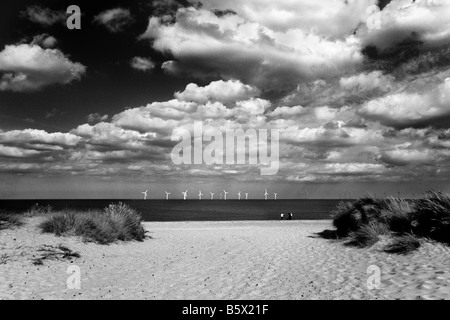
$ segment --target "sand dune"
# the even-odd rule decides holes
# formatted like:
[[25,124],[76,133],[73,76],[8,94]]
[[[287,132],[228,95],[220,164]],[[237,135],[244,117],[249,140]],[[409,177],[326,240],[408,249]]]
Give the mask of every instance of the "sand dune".
[[[369,249],[356,249],[315,237],[315,233],[331,228],[331,221],[275,221],[253,222],[183,222],[145,223],[153,238],[143,242],[121,243],[105,246],[84,242],[74,237],[58,237],[39,233],[37,226],[41,218],[29,218],[24,226],[18,229],[0,231],[0,299],[7,299],[450,299],[450,248],[438,244],[426,243],[416,252],[408,256],[391,255],[381,252],[377,246]],[[58,261],[46,260],[43,265],[33,265],[32,260],[38,256],[43,245],[56,246],[61,244],[81,254],[81,258]],[[66,282],[68,277],[67,268],[71,265],[78,265],[81,271],[81,290],[67,289]],[[381,271],[381,283],[378,289],[368,290],[367,285],[367,267],[377,265]]]

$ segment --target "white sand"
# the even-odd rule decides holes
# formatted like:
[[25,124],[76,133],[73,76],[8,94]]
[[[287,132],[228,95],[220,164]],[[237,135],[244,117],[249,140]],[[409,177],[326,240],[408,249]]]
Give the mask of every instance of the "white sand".
[[[22,228],[0,231],[0,299],[417,299],[450,299],[450,248],[437,244],[426,243],[416,252],[408,256],[391,255],[381,252],[376,246],[369,249],[357,249],[319,238],[313,238],[314,233],[332,228],[330,221],[203,222],[145,223],[153,238],[142,242],[121,243],[105,246],[90,243],[86,244],[76,237],[62,238],[40,233],[37,228],[40,218],[30,218]],[[73,263],[81,268],[81,290],[69,290],[66,286],[67,270],[72,261],[44,261],[44,266],[34,266],[31,259],[38,254],[38,250],[43,244],[50,245],[62,244],[81,254],[81,258],[73,259]],[[367,290],[367,269],[372,264],[381,268],[381,288],[372,290]]]

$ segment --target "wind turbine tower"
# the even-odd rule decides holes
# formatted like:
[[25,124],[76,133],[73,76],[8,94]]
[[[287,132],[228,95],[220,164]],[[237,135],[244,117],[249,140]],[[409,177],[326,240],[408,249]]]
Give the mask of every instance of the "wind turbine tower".
[[203,195],[200,189],[199,192],[198,196],[199,200],[202,200],[202,197]]
[[172,193],[165,191],[166,195],[166,200],[169,200],[169,195]]
[[187,200],[187,196],[188,190],[184,191],[186,192],[182,192],[183,196],[183,199],[186,200]]
[[238,196],[238,200],[241,200],[241,194],[240,190],[237,194]]
[[211,196],[211,200],[214,200],[214,193],[212,192],[210,192]]
[[148,194],[148,189],[144,192],[141,193],[144,194],[144,200],[147,200]]
[[265,200],[268,200],[268,196],[269,194],[266,188],[265,190],[265,194],[264,192]]
[[227,195],[229,193],[225,190],[223,190],[224,194],[224,200],[227,200]]

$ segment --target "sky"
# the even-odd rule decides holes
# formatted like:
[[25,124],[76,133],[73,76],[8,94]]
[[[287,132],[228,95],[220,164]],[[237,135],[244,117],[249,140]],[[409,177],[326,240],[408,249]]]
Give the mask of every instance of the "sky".
[[[182,198],[181,191],[189,189],[189,198],[195,198],[200,188],[203,193],[229,191],[228,198],[235,199],[237,191],[248,192],[250,198],[262,199],[265,189],[278,194],[278,199],[359,197],[368,193],[373,195],[418,196],[430,188],[449,192],[450,121],[450,2],[445,0],[294,0],[201,0],[111,1],[102,4],[91,1],[17,1],[0,5],[0,199],[43,198],[141,198],[141,191],[149,189],[149,199],[165,198],[165,189],[176,199]],[[175,164],[170,156],[177,142],[171,139],[173,133],[183,129],[191,131],[196,120],[222,131],[229,129],[280,130],[279,169],[276,175],[260,175],[261,164]],[[76,4],[81,10],[81,29],[68,29],[66,8]]]

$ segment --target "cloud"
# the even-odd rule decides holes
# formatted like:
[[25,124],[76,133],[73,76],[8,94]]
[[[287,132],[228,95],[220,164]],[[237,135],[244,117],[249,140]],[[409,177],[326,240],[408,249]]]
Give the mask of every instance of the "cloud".
[[385,75],[380,71],[376,70],[369,73],[363,73],[346,77],[342,77],[339,81],[341,87],[346,90],[352,90],[362,92],[366,92],[370,91],[379,90],[383,92],[388,92],[392,87],[393,77],[389,75]]
[[114,33],[123,31],[126,27],[134,22],[134,20],[129,10],[121,8],[113,8],[115,9],[110,9],[102,12],[95,17],[94,21],[106,27],[109,31]]
[[[381,30],[367,30],[367,6],[374,4],[376,0],[327,0],[312,2],[308,0],[257,1],[213,0],[187,8],[178,1],[156,1],[148,5],[153,9],[146,32],[141,37],[166,58],[161,68],[169,74],[188,75],[191,83],[175,92],[173,98],[132,107],[110,116],[99,113],[88,114],[86,121],[67,133],[54,133],[30,129],[0,132],[0,172],[52,174],[66,172],[75,175],[90,175],[160,181],[183,181],[199,178],[204,182],[226,179],[232,181],[262,181],[258,169],[250,165],[230,166],[175,166],[170,160],[170,153],[175,143],[171,138],[173,130],[187,129],[192,133],[194,121],[202,121],[204,125],[224,131],[228,129],[280,129],[280,169],[279,174],[264,181],[322,182],[381,181],[412,181],[434,177],[444,180],[450,172],[450,79],[450,67],[448,33],[447,4],[441,0],[417,1],[392,0],[381,12],[382,20]],[[28,91],[37,90],[51,84],[66,83],[79,79],[85,72],[85,67],[70,60],[56,48],[56,39],[45,33],[34,37],[31,44],[9,46],[0,53],[0,86],[2,90]],[[131,12],[118,8],[103,12],[94,20],[114,32],[122,31],[132,21]],[[129,62],[131,67],[141,71],[150,71],[156,66],[150,58],[136,56]]]
[[23,158],[32,157],[40,154],[40,152],[35,150],[28,150],[15,147],[5,146],[1,144],[0,145],[0,156],[16,158]]
[[424,92],[403,92],[393,93],[381,98],[369,101],[360,109],[359,113],[364,117],[371,120],[378,121],[384,125],[397,128],[418,127],[434,126],[439,127],[448,127],[448,121],[450,118],[450,78],[449,78],[436,87],[429,88]]
[[405,86],[402,83],[397,81],[396,77],[391,74],[377,70],[369,71],[350,73],[332,78],[315,80],[298,84],[296,88],[282,97],[280,102],[287,105],[301,105],[307,107],[319,107],[328,106],[334,108],[340,108],[344,106],[355,106],[360,105],[369,100],[384,96],[385,94]]
[[48,27],[53,25],[57,23],[65,22],[67,18],[66,13],[60,11],[56,11],[36,5],[30,6],[25,9],[25,11],[21,12],[21,16],[35,23]]
[[362,38],[365,45],[373,45],[381,51],[385,50],[401,43],[405,43],[408,41],[417,41],[427,48],[446,46],[450,43],[450,22],[448,18],[450,15],[450,3],[445,0],[418,0],[414,1],[408,0],[397,0],[389,3],[380,13],[380,29],[368,30],[364,27],[358,31],[358,35]]
[[326,122],[330,121],[335,120],[336,116],[336,115],[339,111],[340,110],[330,108],[326,106],[322,107],[320,107],[314,108],[314,112],[316,117],[319,121],[326,121]]
[[272,30],[284,32],[294,29],[311,30],[324,35],[335,38],[343,38],[353,33],[359,24],[366,22],[368,15],[367,8],[372,5],[377,4],[377,0],[351,0],[347,1],[343,0],[325,0],[314,2],[307,0],[280,0],[276,1],[266,0],[248,0],[244,2],[239,0],[209,0],[207,1],[202,1],[203,8],[212,10],[217,9],[221,10],[232,9],[240,16],[251,22],[255,22]]
[[268,116],[276,118],[288,118],[305,114],[308,111],[302,106],[292,106],[294,107],[280,106],[282,107],[277,107],[275,110],[268,114]]
[[0,72],[1,76],[0,83],[0,91],[14,91],[18,92],[35,91],[39,90],[47,86],[57,84],[68,84],[75,80],[79,80],[86,71],[86,67],[79,63],[75,63],[69,60],[62,52],[57,49],[44,49],[37,45],[19,44],[21,45],[7,45],[4,50],[0,52]]
[[371,175],[383,173],[386,169],[384,165],[380,164],[366,163],[331,163],[325,165],[324,170],[320,173],[324,173],[334,175],[346,174],[351,175],[360,175],[362,174]]
[[26,129],[22,130],[16,130],[4,132],[0,130],[0,143],[4,144],[35,145],[37,144],[54,145],[65,147],[75,147],[81,140],[81,138],[75,135],[68,133],[54,132],[56,133],[47,133],[46,131],[33,129]]
[[144,149],[146,142],[155,135],[147,133],[143,134],[136,131],[123,129],[111,123],[100,122],[94,125],[84,124],[71,131],[71,134],[81,137],[89,144],[99,146],[106,146],[112,147],[118,149]]
[[266,110],[271,106],[271,102],[267,100],[258,98],[253,98],[245,100],[238,101],[235,108],[233,108],[233,115],[237,117],[242,116],[247,116],[247,119],[251,117],[259,115],[263,115]]
[[148,58],[138,57],[134,57],[130,62],[131,67],[137,70],[145,72],[149,71],[155,68],[155,64],[152,60]]
[[89,124],[94,124],[99,122],[103,122],[107,120],[109,117],[109,115],[108,114],[102,115],[98,113],[92,113],[94,114],[89,114],[87,118]]
[[200,87],[194,83],[188,84],[183,92],[177,92],[174,94],[175,98],[181,101],[189,101],[199,103],[205,103],[208,101],[221,102],[226,104],[249,99],[260,95],[260,90],[252,86],[246,85],[237,80],[224,81],[220,80],[211,82],[208,86]]
[[120,127],[132,130],[143,132],[167,132],[173,129],[178,125],[178,121],[170,119],[166,120],[160,117],[152,115],[151,109],[152,109],[151,104],[150,106],[126,110],[118,114],[113,117],[113,122]]
[[204,9],[184,8],[178,10],[175,23],[164,23],[161,18],[151,17],[147,30],[140,38],[153,40],[153,48],[162,52],[170,52],[176,59],[163,64],[162,68],[171,73],[185,73],[204,78],[220,76],[223,80],[237,79],[245,83],[267,90],[285,90],[294,86],[298,83],[322,77],[329,77],[352,70],[362,63],[359,43],[351,36],[344,39],[331,39],[307,30],[291,29],[284,32],[270,29],[255,22],[251,22],[237,15],[225,15],[219,17],[212,12]]
[[370,181],[374,179],[380,179],[383,175],[392,174],[392,171],[382,164],[349,162],[350,163],[328,163],[320,165],[310,165],[307,171],[302,172],[301,174],[295,175],[291,174],[286,177],[286,180],[300,182],[328,182],[326,183],[335,182],[352,181],[357,177],[358,181]]
[[[162,16],[169,17],[175,15],[178,9],[184,6],[184,1],[180,0],[154,0],[152,1],[151,2],[151,6],[153,10],[153,14],[156,16]],[[193,3],[194,7],[197,3]]]
[[396,166],[418,165],[423,164],[431,164],[435,162],[437,158],[438,153],[432,151],[428,149],[417,147],[419,148],[414,148],[413,144],[409,142],[395,147],[393,149],[384,151],[380,157],[380,160],[388,164]]
[[60,110],[56,108],[53,108],[53,109],[46,113],[45,116],[46,119],[54,118],[60,115],[64,114],[65,113]]
[[[48,133],[44,131],[31,129],[0,132],[0,154],[4,162],[16,158],[39,163],[42,173],[52,174],[64,172],[76,175],[146,177],[166,180],[199,177],[206,179],[220,177],[237,181],[260,178],[258,168],[250,165],[210,167],[176,166],[170,161],[170,153],[175,143],[171,138],[173,130],[187,129],[192,133],[194,121],[202,121],[205,127],[217,128],[223,132],[227,129],[280,129],[280,169],[277,175],[270,178],[274,181],[319,182],[351,181],[356,178],[363,181],[405,179],[411,166],[420,168],[414,176],[430,174],[430,164],[448,161],[450,154],[446,143],[450,134],[440,129],[405,129],[401,131],[387,127],[369,119],[362,126],[355,123],[363,120],[356,111],[362,107],[357,105],[335,108],[328,106],[313,107],[276,105],[273,101],[261,98],[259,90],[238,80],[220,80],[201,86],[192,82],[182,91],[174,93],[174,99],[150,103],[144,106],[127,109],[110,117],[96,113],[88,115],[88,123],[82,124],[67,133]],[[369,73],[355,73],[355,78],[348,81],[349,90],[372,90],[365,78],[373,76]],[[33,168],[20,168],[4,165],[0,162],[0,170],[13,173],[36,172]],[[334,83],[339,89],[341,77],[337,77]],[[374,74],[376,80],[379,74]]]
[[294,126],[288,128],[281,133],[281,138],[289,143],[296,145],[307,144],[322,147],[344,147],[349,146],[355,143],[347,131],[343,128],[341,122],[330,122],[325,125],[318,127],[311,127],[299,128]]
[[53,48],[55,47],[57,43],[57,39],[54,37],[44,33],[45,34],[41,34],[34,37],[30,44],[31,45],[37,45],[43,48]]

